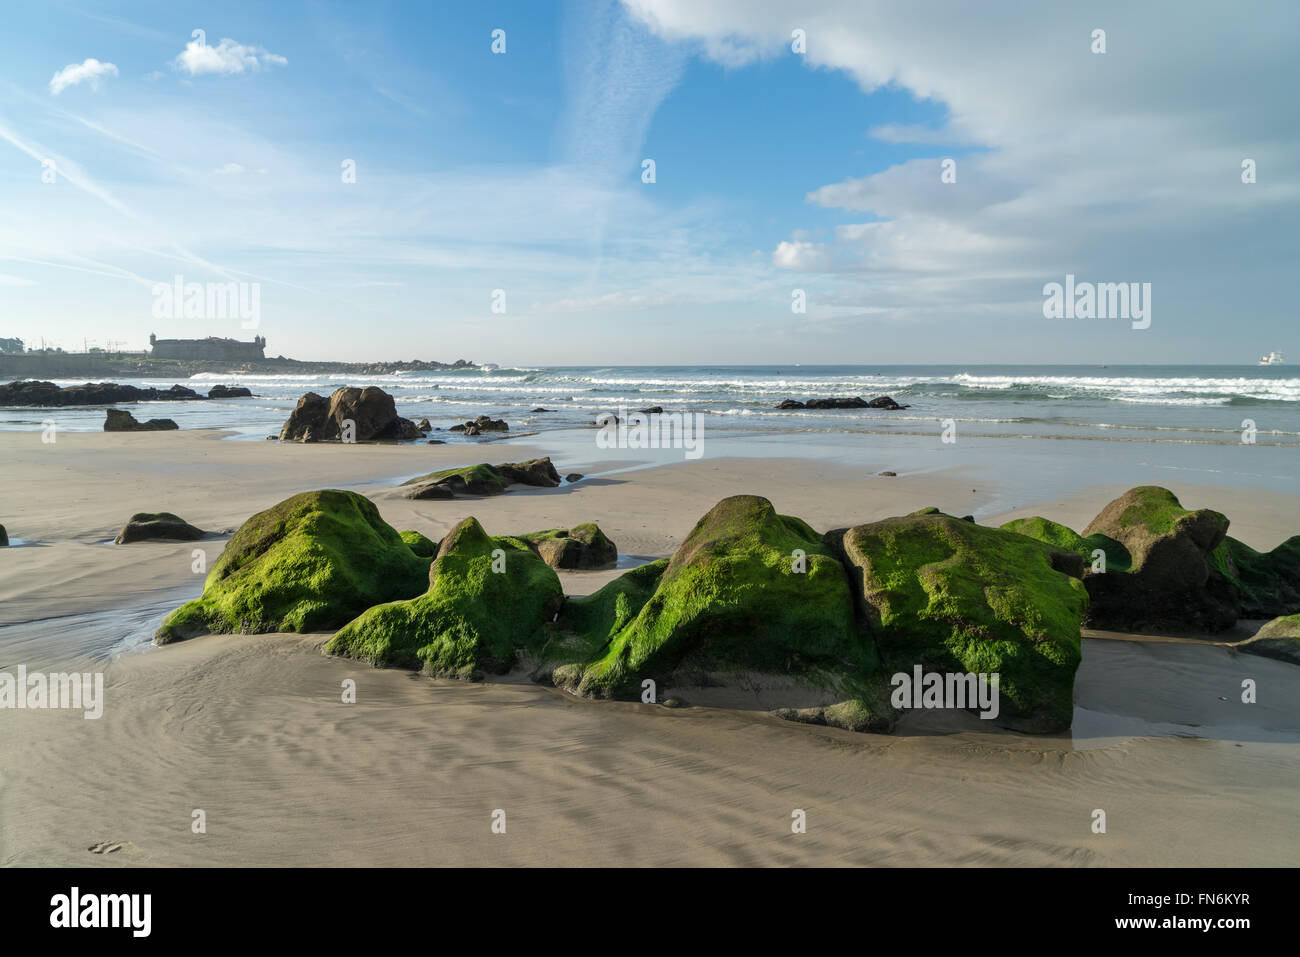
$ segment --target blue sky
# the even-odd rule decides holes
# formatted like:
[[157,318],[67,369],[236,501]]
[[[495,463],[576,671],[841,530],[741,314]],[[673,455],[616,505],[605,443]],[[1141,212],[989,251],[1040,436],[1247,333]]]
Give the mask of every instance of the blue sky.
[[[149,336],[253,335],[236,320],[154,317],[156,282],[258,282],[267,352],[303,358],[468,358],[505,364],[847,362],[1249,362],[1270,348],[1300,354],[1291,285],[1297,253],[1296,7],[1278,3],[1223,19],[1196,4],[976,5],[962,3],[874,4],[856,0],[652,0],[498,3],[53,3],[8,7],[0,47],[0,333],[80,350],[84,341],[142,348]],[[1124,320],[1045,320],[1042,287],[1069,274],[1096,282],[1152,282],[1152,327],[1136,332]],[[1240,182],[1242,159],[1257,161],[1257,183]],[[957,182],[940,183],[942,159],[956,160]],[[1095,28],[1107,29],[1107,53],[1090,51]],[[642,159],[655,160],[656,183],[642,183]],[[492,30],[505,30],[506,53],[492,53]],[[793,29],[806,31],[806,53],[791,51]],[[355,160],[356,183],[342,183],[341,163]],[[793,290],[805,291],[807,312],[791,312]],[[496,290],[505,290],[505,314],[490,310]]]

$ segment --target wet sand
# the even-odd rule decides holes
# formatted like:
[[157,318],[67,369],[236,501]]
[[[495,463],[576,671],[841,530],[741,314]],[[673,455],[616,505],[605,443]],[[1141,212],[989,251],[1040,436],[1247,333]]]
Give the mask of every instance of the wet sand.
[[[105,545],[132,511],[165,509],[218,532],[300,489],[351,487],[372,497],[389,523],[436,537],[470,513],[497,534],[596,520],[627,555],[668,555],[703,512],[726,494],[754,493],[824,529],[935,505],[961,515],[993,499],[954,469],[889,479],[793,459],[709,459],[601,476],[599,460],[555,463],[593,476],[569,488],[519,491],[481,501],[410,502],[392,491],[399,479],[440,467],[529,457],[521,446],[492,444],[474,458],[462,447],[303,446],[223,441],[216,432],[158,435],[63,435],[52,449],[31,434],[0,433],[9,533],[40,545],[0,550],[0,669],[105,670],[108,699],[101,720],[68,711],[0,711],[0,864],[59,865],[720,865],[1296,865],[1300,859],[1293,809],[1300,768],[1300,668],[1215,645],[1100,634],[1085,639],[1072,734],[1042,737],[992,730],[972,714],[910,714],[892,736],[862,735],[780,721],[757,708],[666,707],[578,700],[519,678],[469,685],[323,657],[324,635],[215,636],[155,649],[144,644],[164,612],[202,588],[190,565],[195,546],[217,557],[225,536],[199,542]],[[1189,507],[1214,506],[1233,518],[1233,534],[1266,549],[1295,531],[1298,498],[1171,485]],[[1099,488],[1031,509],[1079,528],[1119,489]],[[617,572],[563,574],[570,594],[589,593]],[[1240,703],[1242,679],[1258,683],[1258,704]],[[795,809],[807,812],[807,834],[790,833]],[[341,702],[343,680],[357,681],[357,703]],[[1092,833],[1093,810],[1106,811],[1107,833]],[[206,813],[207,833],[191,833],[193,810]],[[506,834],[491,831],[496,809],[506,812]]]

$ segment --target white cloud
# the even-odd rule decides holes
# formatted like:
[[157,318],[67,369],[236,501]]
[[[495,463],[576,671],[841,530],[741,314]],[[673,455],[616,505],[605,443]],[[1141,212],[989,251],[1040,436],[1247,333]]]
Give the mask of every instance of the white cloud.
[[82,63],[68,65],[54,74],[49,84],[51,95],[57,95],[69,87],[85,82],[93,89],[97,91],[101,77],[118,75],[118,68],[114,64],[100,61],[94,58],[88,58]]
[[809,271],[821,271],[830,267],[830,257],[827,247],[823,244],[798,240],[781,242],[772,255],[772,263],[776,268]]
[[30,286],[38,284],[33,280],[8,274],[0,273],[0,286]]
[[191,40],[173,62],[174,67],[191,76],[206,74],[241,74],[247,72],[257,72],[265,66],[287,66],[287,59],[257,46],[241,44],[229,38],[222,38],[217,46],[212,46],[198,39]]
[[[1023,316],[1035,316],[1042,283],[1068,272],[1113,280],[1153,280],[1164,289],[1166,316],[1181,311],[1208,329],[1224,314],[1274,313],[1289,300],[1300,192],[1300,138],[1284,85],[1259,84],[1248,97],[1220,79],[1226,75],[1282,76],[1294,73],[1295,9],[1264,31],[1250,18],[1220,23],[1196,3],[1174,12],[1160,6],[1098,0],[1083,19],[1071,6],[1024,2],[993,6],[956,0],[934,0],[920,16],[915,4],[870,4],[855,0],[803,0],[793,22],[789,4],[778,0],[623,0],[629,12],[666,39],[684,42],[725,66],[790,56],[791,25],[807,30],[807,68],[843,72],[866,94],[894,88],[946,109],[937,127],[890,123],[870,127],[871,138],[893,144],[973,146],[974,151],[956,150],[956,182],[942,182],[939,158],[919,158],[813,189],[804,198],[815,207],[852,214],[825,245],[804,242],[794,220],[772,256],[773,268],[835,273],[846,298],[879,304],[939,317],[1010,307]],[[1239,173],[1245,156],[1270,169],[1270,180],[1243,186]],[[1091,53],[1091,29],[1106,24],[1109,53]],[[855,157],[843,156],[845,171],[857,166]]]
[[566,163],[584,168],[602,183],[640,181],[643,142],[657,108],[679,82],[687,61],[686,53],[667,44],[640,25],[629,20],[617,4],[606,0],[592,0],[572,7],[564,28],[565,110],[557,129]]

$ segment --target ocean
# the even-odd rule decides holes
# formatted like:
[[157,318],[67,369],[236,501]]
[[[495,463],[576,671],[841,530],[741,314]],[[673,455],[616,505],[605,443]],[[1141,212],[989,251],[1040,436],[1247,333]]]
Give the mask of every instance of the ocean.
[[[1254,421],[1259,443],[1300,445],[1300,372],[1285,366],[966,366],[881,366],[589,367],[503,368],[368,376],[346,375],[311,376],[203,373],[181,382],[203,393],[217,383],[248,386],[256,395],[250,399],[147,404],[147,416],[174,418],[182,428],[227,428],[243,438],[260,439],[277,432],[300,396],[310,390],[326,395],[342,385],[382,387],[394,396],[401,415],[445,427],[483,413],[507,419],[513,431],[549,431],[590,424],[599,413],[652,407],[704,413],[708,429],[778,434],[823,433],[937,434],[943,420],[952,419],[960,436],[1239,445],[1246,420]],[[0,408],[0,429],[37,429],[50,417],[66,430],[101,430],[104,416],[99,408],[39,409]],[[777,411],[781,399],[888,395],[912,407],[904,411],[844,410]],[[171,386],[173,379],[122,380],[138,386]]]

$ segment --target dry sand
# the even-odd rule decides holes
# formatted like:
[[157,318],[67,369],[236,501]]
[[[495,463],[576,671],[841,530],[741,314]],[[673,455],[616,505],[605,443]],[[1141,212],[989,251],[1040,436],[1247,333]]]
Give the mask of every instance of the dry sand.
[[[1036,737],[992,730],[973,715],[912,715],[889,737],[786,723],[759,710],[585,702],[517,679],[470,685],[322,657],[325,635],[217,636],[144,651],[122,651],[151,632],[164,612],[202,588],[190,565],[195,546],[215,560],[225,537],[194,543],[106,544],[132,511],[167,509],[204,528],[225,529],[298,490],[351,487],[372,497],[389,523],[436,537],[470,513],[498,534],[597,521],[627,555],[666,556],[710,506],[726,494],[754,493],[824,529],[935,505],[960,515],[992,499],[954,471],[887,478],[802,461],[707,459],[595,478],[558,490],[522,490],[486,500],[408,502],[391,490],[403,477],[475,460],[514,461],[543,451],[493,443],[475,457],[462,447],[309,446],[230,441],[211,431],[137,435],[63,434],[49,447],[36,434],[0,433],[5,523],[11,535],[45,545],[0,550],[0,669],[106,670],[107,703],[99,721],[68,711],[0,711],[0,864],[429,865],[535,864],[1296,865],[1300,859],[1293,809],[1300,771],[1300,668],[1208,644],[1098,634],[1085,640],[1072,735]],[[1300,498],[1174,485],[1185,505],[1218,507],[1233,519],[1233,534],[1262,549],[1297,531]],[[1107,487],[996,518],[1036,512],[1081,528],[1120,489]],[[615,572],[562,575],[567,592],[587,594]],[[1259,704],[1240,703],[1241,680],[1258,682]],[[807,811],[807,834],[790,833],[793,810]],[[206,811],[207,834],[190,833],[193,810]],[[357,703],[339,700],[346,677],[357,680]],[[1107,834],[1092,833],[1093,809],[1107,812]],[[556,462],[560,470],[599,471],[590,462]],[[495,809],[506,811],[506,834],[490,830]]]

